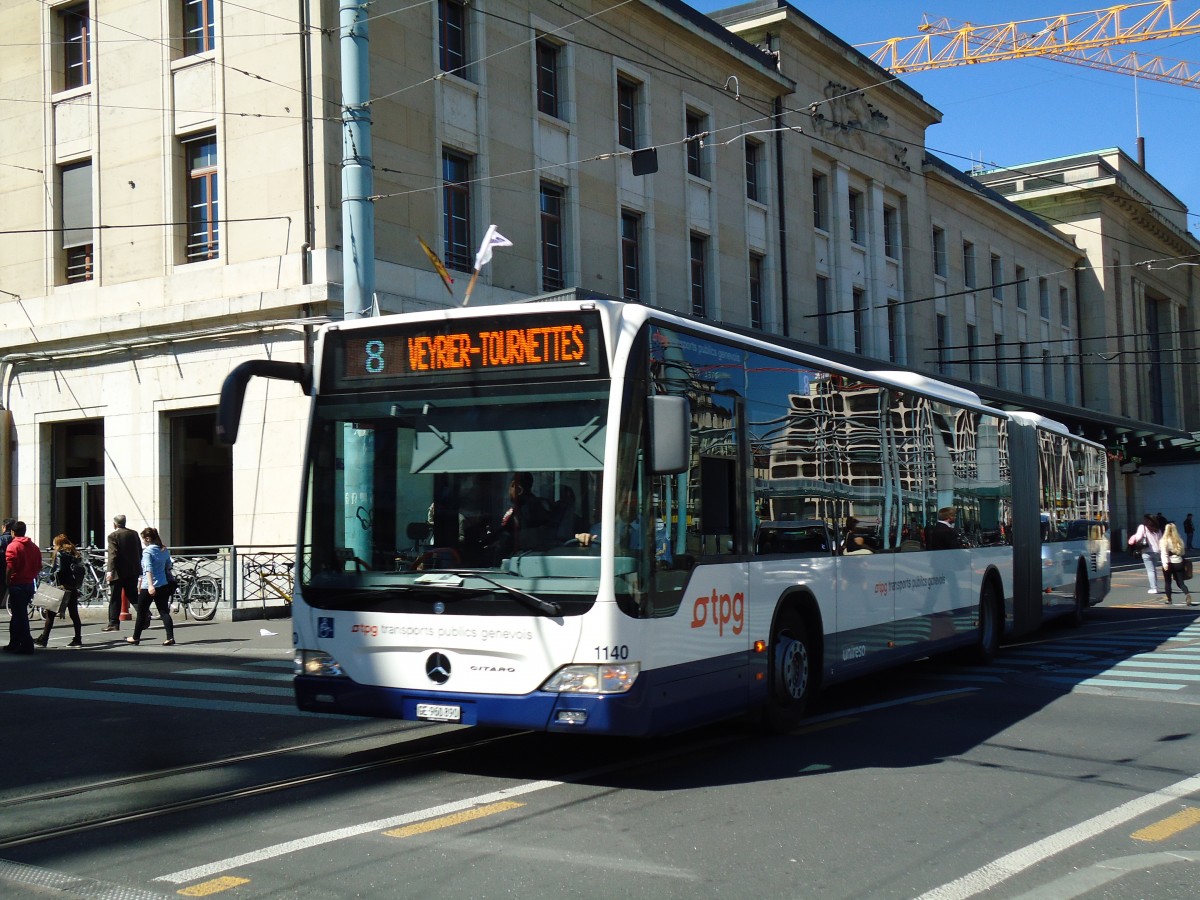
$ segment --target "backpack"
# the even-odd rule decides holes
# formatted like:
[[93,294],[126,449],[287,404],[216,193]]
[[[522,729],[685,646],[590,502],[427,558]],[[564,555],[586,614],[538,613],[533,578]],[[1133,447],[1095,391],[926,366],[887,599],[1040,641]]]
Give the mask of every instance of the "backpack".
[[60,569],[58,578],[60,587],[72,590],[79,590],[83,585],[86,569],[83,561],[79,556],[68,555]]

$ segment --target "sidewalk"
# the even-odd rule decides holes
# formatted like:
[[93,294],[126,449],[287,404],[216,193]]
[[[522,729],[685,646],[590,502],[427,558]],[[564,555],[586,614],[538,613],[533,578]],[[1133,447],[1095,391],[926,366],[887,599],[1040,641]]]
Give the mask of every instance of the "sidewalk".
[[[1100,606],[1134,608],[1138,607],[1162,609],[1166,607],[1162,572],[1159,573],[1158,584],[1160,594],[1148,594],[1149,582],[1143,561],[1129,553],[1118,552],[1112,555],[1112,583],[1110,593]],[[1186,556],[1191,559],[1196,570],[1196,575],[1186,583],[1195,601],[1200,604],[1200,550],[1188,550]],[[1172,584],[1172,609],[1188,609],[1176,585]],[[1190,608],[1200,614],[1200,605]]]
[[[290,605],[280,600],[268,600],[264,604],[256,601],[240,605],[237,610],[232,610],[226,602],[219,604],[212,620],[231,622],[254,620],[272,620],[290,618]],[[79,609],[81,621],[86,625],[98,623],[107,625],[108,617],[108,602],[94,602],[89,606],[81,605]],[[172,615],[176,622],[184,621],[183,612]],[[131,629],[134,615],[132,609],[127,620]],[[36,628],[36,621],[30,624]],[[156,614],[152,606],[152,615]]]

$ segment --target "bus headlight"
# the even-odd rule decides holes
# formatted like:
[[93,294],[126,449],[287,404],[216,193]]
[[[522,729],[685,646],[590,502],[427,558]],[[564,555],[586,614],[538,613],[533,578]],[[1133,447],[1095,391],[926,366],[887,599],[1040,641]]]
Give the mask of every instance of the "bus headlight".
[[294,655],[294,674],[327,677],[347,677],[345,672],[341,666],[330,654],[320,651],[297,649]]
[[640,672],[640,662],[627,662],[619,664],[591,665],[569,665],[556,672],[543,686],[543,690],[550,692],[567,693],[609,694],[624,693],[631,689]]

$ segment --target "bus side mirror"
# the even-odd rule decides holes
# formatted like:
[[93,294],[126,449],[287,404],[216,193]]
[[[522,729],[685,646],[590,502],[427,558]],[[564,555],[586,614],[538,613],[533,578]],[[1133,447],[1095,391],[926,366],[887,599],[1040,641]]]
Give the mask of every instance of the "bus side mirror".
[[652,473],[656,475],[678,474],[688,470],[691,454],[690,439],[691,425],[690,404],[686,397],[670,395],[655,395],[649,397],[650,447],[650,462]]
[[236,442],[246,387],[251,377],[258,376],[293,381],[300,385],[305,394],[311,393],[312,368],[306,364],[267,360],[252,360],[240,364],[227,375],[223,383],[217,414],[216,432],[218,441],[231,446]]

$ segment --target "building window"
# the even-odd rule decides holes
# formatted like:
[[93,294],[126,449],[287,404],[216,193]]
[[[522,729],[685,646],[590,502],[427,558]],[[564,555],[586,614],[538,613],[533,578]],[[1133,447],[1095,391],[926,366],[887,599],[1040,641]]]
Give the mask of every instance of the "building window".
[[618,78],[617,87],[617,102],[618,144],[628,149],[638,149],[637,110],[638,106],[639,84],[624,78]]
[[1061,324],[1064,328],[1069,328],[1071,324],[1069,290],[1065,287],[1059,287],[1060,310]]
[[1026,269],[1018,264],[1015,268],[1015,286],[1016,292],[1017,308],[1022,311],[1027,311],[1028,306]]
[[640,284],[641,261],[640,257],[641,235],[641,217],[635,212],[623,211],[621,217],[621,244],[622,294],[625,299],[638,301],[642,299]]
[[92,170],[91,160],[62,167],[61,172],[61,205],[62,247],[65,253],[65,265],[64,282],[69,283],[88,281],[94,278],[93,251]]
[[821,346],[829,346],[830,336],[829,280],[826,276],[817,276],[816,283],[817,317],[818,341]]
[[443,212],[444,252],[446,265],[460,271],[471,271],[473,267],[473,247],[471,238],[470,191],[471,163],[469,158],[453,152],[443,152]]
[[1003,301],[1003,267],[1001,257],[995,254],[991,254],[991,291],[993,299]]
[[828,216],[827,205],[828,177],[820,173],[813,173],[812,180],[813,224],[815,229],[828,230]]
[[466,4],[457,0],[438,0],[439,26],[439,63],[441,71],[448,72],[464,77],[464,70],[468,62],[467,23]]
[[980,382],[979,353],[977,330],[977,326],[968,324],[966,329],[967,337],[967,342],[968,362],[970,379],[976,383]]
[[933,260],[934,274],[943,278],[947,276],[947,259],[946,236],[944,229],[934,226],[932,230]]
[[993,343],[993,353],[995,361],[995,382],[997,386],[1003,388],[1007,387],[1007,369],[1003,359],[1004,350],[1003,343],[1003,335],[999,333],[995,333]]
[[216,258],[219,254],[218,158],[216,135],[210,132],[185,139],[183,143],[187,176],[187,235],[186,258],[189,263]]
[[892,259],[899,259],[899,246],[898,211],[895,207],[885,206],[883,211],[884,243],[885,256]]
[[752,252],[749,256],[749,315],[751,328],[763,328],[762,298],[763,256]]
[[540,190],[541,259],[542,289],[546,291],[558,290],[564,288],[564,249],[563,202],[564,192],[562,188],[554,185],[543,183]]
[[687,170],[690,175],[702,178],[706,177],[702,154],[701,137],[706,131],[706,117],[699,113],[688,110],[685,119],[686,132],[688,140],[686,144]]
[[1021,392],[1027,395],[1031,393],[1031,366],[1028,353],[1028,346],[1023,343],[1019,345],[1020,359],[1020,372]]
[[967,241],[963,241],[962,248],[963,258],[964,282],[964,286],[968,288],[974,288],[976,283],[975,249],[972,242]]
[[936,320],[937,367],[939,374],[950,374],[950,369],[947,359],[948,331],[948,320],[945,314],[937,314]]
[[761,181],[761,166],[764,153],[764,146],[761,142],[750,140],[745,140],[746,194],[747,199],[759,202],[763,200],[763,187]]
[[183,13],[183,25],[184,55],[193,55],[213,50],[215,45],[215,23],[213,5],[213,0],[184,0]]
[[1046,278],[1039,278],[1038,282],[1039,292],[1039,297],[1040,317],[1048,321],[1050,317],[1050,306],[1048,282]]
[[561,89],[559,67],[562,47],[544,38],[536,41],[537,97],[537,104],[539,112],[561,119]]
[[1069,358],[1063,358],[1063,365],[1064,395],[1064,402],[1070,405],[1075,404],[1074,387],[1074,381],[1072,377],[1072,370]]
[[706,264],[707,240],[705,236],[694,233],[690,236],[690,276],[692,311],[693,315],[703,317],[707,315],[706,280]]
[[863,236],[863,196],[861,192],[851,189],[848,195],[848,203],[850,238],[852,242],[860,244],[864,243]]
[[1043,387],[1043,397],[1048,400],[1052,399],[1053,391],[1053,368],[1049,349],[1043,349],[1041,353],[1042,361]]
[[854,288],[852,294],[853,343],[854,353],[861,355],[865,353],[865,329],[866,325],[865,318],[866,308],[865,293],[862,289]]
[[58,13],[63,41],[63,88],[68,90],[85,86],[91,83],[91,63],[90,56],[91,22],[87,3],[63,9]]

